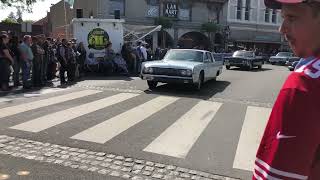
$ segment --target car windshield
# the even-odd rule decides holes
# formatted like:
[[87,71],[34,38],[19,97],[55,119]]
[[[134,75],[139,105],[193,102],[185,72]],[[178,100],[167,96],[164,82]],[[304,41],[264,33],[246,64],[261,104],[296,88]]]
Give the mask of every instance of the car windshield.
[[241,51],[236,51],[233,55],[233,57],[253,57],[253,52]]
[[203,62],[203,52],[199,51],[183,50],[170,50],[165,57],[164,60],[179,61],[190,61],[199,62]]
[[281,52],[276,55],[277,56],[284,57],[288,57],[289,56],[290,58],[291,54],[292,53],[286,52]]

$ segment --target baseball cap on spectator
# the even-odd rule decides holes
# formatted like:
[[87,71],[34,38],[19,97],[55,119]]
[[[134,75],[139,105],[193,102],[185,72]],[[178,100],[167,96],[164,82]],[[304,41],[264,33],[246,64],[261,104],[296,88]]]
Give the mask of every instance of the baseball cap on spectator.
[[281,9],[283,3],[284,4],[291,4],[304,3],[319,2],[320,4],[320,0],[265,0],[265,3],[266,7],[273,9]]

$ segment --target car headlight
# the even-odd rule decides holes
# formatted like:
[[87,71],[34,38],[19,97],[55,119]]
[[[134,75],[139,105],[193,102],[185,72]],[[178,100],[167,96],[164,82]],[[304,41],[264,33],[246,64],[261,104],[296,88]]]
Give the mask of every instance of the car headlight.
[[148,67],[143,69],[145,70],[143,72],[147,74],[152,74],[153,72],[153,68],[152,67]]
[[182,76],[192,76],[192,70],[181,70],[180,72]]

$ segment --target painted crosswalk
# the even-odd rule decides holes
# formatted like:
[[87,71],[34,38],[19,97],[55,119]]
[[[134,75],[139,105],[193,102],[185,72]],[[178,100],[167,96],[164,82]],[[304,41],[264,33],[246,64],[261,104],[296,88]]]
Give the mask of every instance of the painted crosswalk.
[[98,93],[102,91],[90,90],[85,90],[83,91],[77,92],[63,95],[46,99],[18,105],[4,108],[0,109],[0,118],[2,118],[13,115],[17,114],[36,109],[48,106],[53,105],[64,102],[91,95]]
[[[219,114],[224,107],[223,103],[201,100],[194,101],[195,104],[185,105],[186,109],[180,109],[183,102],[182,98],[166,96],[152,95],[129,93],[103,94],[104,92],[93,90],[79,90],[81,91],[71,92],[58,96],[15,105],[0,109],[0,126],[2,121],[6,121],[8,116],[27,114],[25,120],[16,124],[11,125],[8,129],[20,132],[33,134],[41,132],[60,125],[68,124],[67,128],[61,129],[66,131],[76,123],[80,123],[84,120],[84,116],[96,113],[100,113],[99,118],[93,123],[69,134],[68,139],[103,145],[117,138],[127,132],[134,133],[134,127],[138,126],[144,123],[153,123],[155,117],[165,109],[169,113],[175,113],[175,111],[180,111],[179,116],[167,116],[167,114],[162,114],[163,118],[170,117],[169,121],[163,122],[168,124],[160,132],[148,139],[148,134],[143,134],[145,143],[139,148],[142,153],[161,155],[183,159],[188,158],[193,148],[197,143],[205,131],[214,131],[214,124]],[[236,150],[232,156],[234,156],[233,169],[251,170],[254,164],[255,154],[265,126],[271,111],[270,108],[247,106],[244,119],[239,117],[239,121],[243,121],[243,126],[240,132]],[[75,104],[67,103],[65,109],[60,109],[56,112],[46,111],[50,106],[72,101],[76,99],[86,99],[83,104],[80,100]],[[118,104],[125,104],[130,101],[136,102],[136,98],[139,105],[133,105],[123,106],[127,108],[119,113],[114,113],[110,116],[106,116],[109,112],[101,113],[103,109],[110,111],[119,108]],[[47,114],[39,113],[37,117],[27,115],[33,112],[42,112],[43,110]],[[94,100],[90,100],[91,95],[96,95]],[[173,110],[167,107],[175,107]],[[147,128],[141,127],[142,131]],[[238,117],[235,113],[234,117]]]
[[85,104],[76,107],[61,111],[41,117],[21,124],[11,127],[11,129],[22,130],[20,131],[39,132],[49,128],[76,118],[93,112],[116,104],[134,97],[138,95],[134,94],[122,93],[117,95],[109,97]]
[[144,151],[171,156],[179,158],[185,158],[191,148],[208,124],[213,120],[214,116],[222,105],[221,103],[217,103],[205,101],[201,101],[188,112],[178,120],[164,132],[146,148],[145,147]]
[[51,88],[49,89],[43,89],[31,92],[28,92],[20,94],[13,95],[8,95],[5,97],[0,98],[0,103],[8,102],[19,99],[29,98],[34,97],[38,97],[44,95],[60,92],[66,91],[71,89],[69,88]]
[[247,109],[246,114],[241,133],[240,138],[237,149],[234,162],[233,167],[237,169],[247,170],[249,171],[253,169],[254,162],[256,158],[254,156],[257,151],[259,143],[262,137],[264,131],[263,131],[267,123],[267,121],[271,112],[271,109],[267,108],[259,107],[248,106]]
[[99,143],[104,143],[123,132],[131,127],[147,118],[172,103],[178,100],[178,98],[166,97],[159,97],[155,99],[145,103],[128,111],[102,123],[95,126],[91,128],[72,137],[74,139],[94,142]]

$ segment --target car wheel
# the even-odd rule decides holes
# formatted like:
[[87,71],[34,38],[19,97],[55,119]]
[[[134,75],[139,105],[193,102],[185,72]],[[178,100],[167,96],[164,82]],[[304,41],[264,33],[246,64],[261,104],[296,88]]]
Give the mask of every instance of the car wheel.
[[253,68],[253,67],[252,63],[249,63],[249,66],[247,68],[250,72]]
[[204,80],[204,74],[202,71],[199,76],[199,80],[197,84],[195,86],[196,90],[200,91],[202,87]]
[[230,68],[229,64],[228,66],[227,64],[226,69],[229,70]]
[[158,82],[154,81],[147,81],[147,83],[149,87],[149,89],[155,89],[157,86]]
[[258,65],[258,69],[261,70],[262,69],[262,65]]

